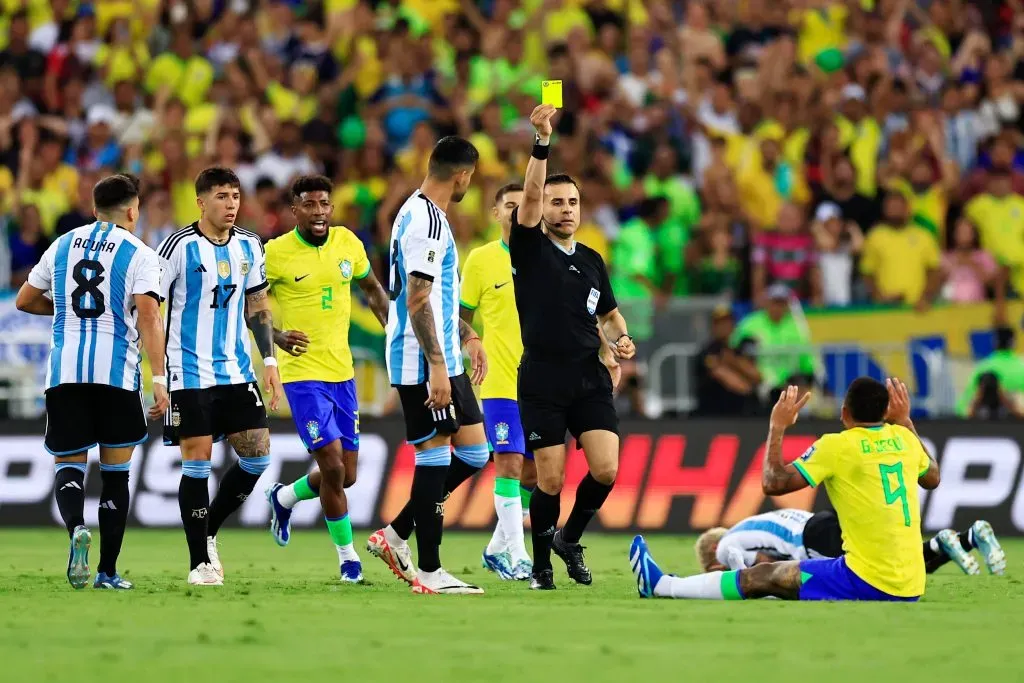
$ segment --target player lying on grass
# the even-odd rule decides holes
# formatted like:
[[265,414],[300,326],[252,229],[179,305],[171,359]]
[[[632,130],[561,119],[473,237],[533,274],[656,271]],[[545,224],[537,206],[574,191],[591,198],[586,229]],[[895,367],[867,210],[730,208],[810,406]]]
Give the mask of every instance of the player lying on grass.
[[267,279],[273,296],[281,306],[284,332],[274,329],[275,343],[289,354],[279,360],[284,389],[299,436],[318,464],[316,470],[287,486],[276,482],[266,493],[271,506],[271,531],[278,544],[285,547],[289,543],[291,509],[301,500],[319,498],[330,535],[338,553],[342,581],[362,582],[361,562],[355,550],[345,490],[356,482],[359,435],[359,414],[351,349],[348,343],[351,305],[351,285],[357,281],[381,325],[386,325],[390,299],[373,273],[361,241],[345,227],[329,227],[333,209],[331,180],[322,176],[302,176],[291,185],[291,208],[296,220],[296,229],[266,244]]
[[925,565],[921,550],[920,511],[917,482],[925,489],[936,489],[940,479],[938,465],[925,450],[910,419],[910,399],[904,383],[892,378],[884,384],[864,376],[851,383],[841,411],[844,432],[824,435],[793,463],[785,464],[782,459],[783,433],[795,423],[810,394],[800,397],[797,386],[787,387],[772,410],[761,484],[766,495],[776,496],[823,483],[842,524],[844,555],[837,558],[770,562],[734,571],[714,571],[690,577],[667,576],[657,567],[642,536],[635,537],[630,550],[630,561],[641,597],[664,597],[688,599],[746,599],[772,596],[792,600],[822,600],[917,601],[925,591]]
[[[796,509],[780,509],[749,517],[731,528],[713,528],[701,535],[695,546],[698,561],[705,572],[745,569],[764,562],[838,557],[844,554],[838,517],[831,511],[812,513]],[[980,574],[979,565],[970,552],[978,548],[991,574],[1003,574],[1006,566],[1005,555],[988,521],[978,520],[968,530],[958,533],[951,529],[942,530],[922,546],[926,572],[931,573],[952,560],[968,575]]]

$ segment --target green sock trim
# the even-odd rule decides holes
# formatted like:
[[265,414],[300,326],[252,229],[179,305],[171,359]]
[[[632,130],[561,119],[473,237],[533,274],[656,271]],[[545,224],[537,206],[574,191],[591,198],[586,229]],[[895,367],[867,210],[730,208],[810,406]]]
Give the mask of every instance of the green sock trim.
[[353,533],[351,521],[347,513],[342,518],[333,520],[325,518],[329,533],[333,541],[336,546],[345,546],[353,543]]
[[499,477],[495,479],[494,490],[495,494],[501,497],[510,498],[515,498],[520,496],[519,490],[520,490],[519,480],[510,478]]
[[532,498],[533,490],[520,486],[519,493],[521,500],[522,506],[524,510],[529,510],[530,502]]
[[298,500],[311,500],[319,497],[319,493],[311,487],[309,483],[309,476],[307,475],[294,482],[293,488]]
[[720,586],[724,600],[743,600],[744,597],[739,587],[739,571],[730,571],[726,572],[722,572]]

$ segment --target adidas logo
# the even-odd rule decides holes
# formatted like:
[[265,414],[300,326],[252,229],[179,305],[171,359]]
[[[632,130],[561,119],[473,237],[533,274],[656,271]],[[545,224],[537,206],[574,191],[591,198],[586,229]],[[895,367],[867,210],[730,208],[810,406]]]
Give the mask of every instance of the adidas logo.
[[82,490],[81,486],[75,481],[71,481],[62,486],[59,490],[69,489],[67,488]]
[[580,272],[574,265],[570,265],[569,270],[571,272],[573,272],[580,273]]
[[200,264],[197,268],[195,268],[193,272],[196,273],[206,273],[207,271],[204,265]]
[[530,441],[534,441],[539,440],[542,438],[535,432],[531,432],[528,438]]
[[99,506],[100,509],[114,510],[116,511],[117,509],[113,501],[112,500],[108,501],[102,501]]

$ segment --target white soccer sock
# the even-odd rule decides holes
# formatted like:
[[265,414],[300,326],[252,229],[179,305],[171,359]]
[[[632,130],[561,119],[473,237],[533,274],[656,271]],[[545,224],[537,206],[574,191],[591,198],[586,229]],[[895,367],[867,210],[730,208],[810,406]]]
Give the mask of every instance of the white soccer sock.
[[340,563],[343,563],[347,561],[359,561],[359,557],[355,549],[354,543],[350,543],[343,546],[336,545],[336,548]]
[[[486,548],[487,555],[495,555],[504,551],[507,547],[507,542],[503,531],[501,519],[499,515],[499,520],[495,527],[493,534]],[[497,496],[495,496],[496,500],[496,509],[497,507]]]
[[384,536],[389,545],[393,547],[400,547],[406,545],[407,541],[399,536],[392,527],[390,524],[384,530]]
[[291,509],[300,501],[295,491],[295,483],[286,485],[277,490],[277,500],[285,508]]
[[721,600],[725,599],[722,588],[722,578],[723,572],[717,571],[686,577],[677,577],[665,575],[660,579],[654,589],[654,596],[680,599],[714,599]]
[[495,494],[495,505],[498,517],[498,525],[502,530],[507,550],[511,553],[513,564],[520,560],[528,558],[524,540],[522,504],[520,498],[517,494],[514,498],[503,497]]

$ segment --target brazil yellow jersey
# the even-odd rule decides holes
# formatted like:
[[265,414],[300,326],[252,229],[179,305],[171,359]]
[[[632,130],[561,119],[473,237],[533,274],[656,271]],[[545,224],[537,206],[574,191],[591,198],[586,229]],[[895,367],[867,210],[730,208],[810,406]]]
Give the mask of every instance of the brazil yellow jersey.
[[303,240],[296,229],[267,243],[266,248],[267,281],[282,313],[280,321],[275,321],[279,329],[303,331],[309,339],[308,351],[297,358],[285,353],[278,354],[280,372],[283,382],[309,381],[342,382],[354,378],[353,361],[348,339],[350,322],[352,281],[366,277],[370,271],[370,265],[363,245],[353,233],[344,227],[331,227],[325,244],[317,248]]
[[464,263],[461,283],[460,304],[469,309],[478,309],[484,326],[483,345],[488,358],[489,370],[481,388],[481,399],[496,398],[517,400],[517,373],[523,350],[521,333],[512,280],[512,268],[508,246],[500,239],[471,250]]
[[878,427],[858,427],[835,434],[826,434],[793,463],[812,487],[823,483],[840,520],[847,566],[859,577],[874,587],[893,596],[914,597],[924,594],[926,574],[922,551],[920,508],[917,479],[928,470],[929,457],[912,431],[898,425],[885,424]]

